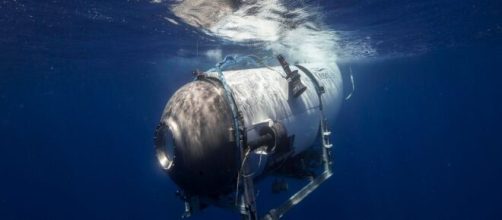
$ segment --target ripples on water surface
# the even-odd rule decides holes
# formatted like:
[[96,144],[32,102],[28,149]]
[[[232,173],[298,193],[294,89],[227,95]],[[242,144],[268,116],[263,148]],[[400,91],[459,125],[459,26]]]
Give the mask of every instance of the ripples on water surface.
[[[3,45],[12,51],[21,49],[38,52],[46,50],[56,55],[70,53],[87,52],[91,45],[96,48],[112,46],[119,50],[133,53],[164,54],[179,56],[191,56],[203,54],[211,50],[223,50],[224,54],[248,49],[253,51],[269,49],[279,52],[290,52],[300,56],[319,51],[335,55],[340,60],[408,56],[444,48],[464,46],[478,42],[499,41],[502,30],[500,23],[500,3],[496,1],[452,1],[448,0],[430,1],[394,1],[390,0],[378,1],[292,1],[266,0],[255,3],[227,3],[228,1],[211,1],[193,0],[180,3],[176,1],[85,1],[50,1],[46,2],[26,1],[4,1],[0,6],[3,11],[1,18],[2,25],[8,35],[2,38]],[[219,13],[200,13],[216,7]],[[52,50],[73,46],[75,50]],[[173,48],[177,48],[177,55],[171,52]]]

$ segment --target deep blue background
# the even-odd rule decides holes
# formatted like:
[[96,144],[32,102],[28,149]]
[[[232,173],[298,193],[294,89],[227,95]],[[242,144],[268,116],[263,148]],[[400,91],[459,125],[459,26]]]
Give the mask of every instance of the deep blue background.
[[[177,219],[183,207],[174,195],[176,187],[160,170],[155,160],[152,145],[153,131],[165,103],[177,87],[190,80],[194,68],[206,69],[212,62],[195,56],[194,41],[200,41],[201,50],[222,46],[227,51],[249,52],[254,49],[221,42],[210,42],[183,26],[171,25],[162,18],[169,15],[165,5],[145,2],[110,1],[104,2],[53,1],[49,2],[7,1],[0,5],[0,219]],[[434,1],[337,1],[328,3],[320,1],[326,12],[327,23],[340,30],[355,32],[346,42],[371,35],[379,56],[346,60],[340,64],[344,73],[351,67],[355,76],[356,90],[352,99],[344,104],[335,124],[335,175],[313,195],[287,215],[286,219],[305,219],[313,216],[335,219],[502,219],[502,139],[502,89],[502,49],[500,3],[493,1],[480,2]],[[210,210],[194,219],[219,218],[233,219],[237,216],[215,209]],[[405,12],[411,8],[419,13]]]

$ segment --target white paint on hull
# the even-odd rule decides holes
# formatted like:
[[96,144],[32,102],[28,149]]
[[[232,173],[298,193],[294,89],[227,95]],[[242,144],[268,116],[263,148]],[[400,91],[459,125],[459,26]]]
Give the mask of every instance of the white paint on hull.
[[[232,91],[237,104],[238,108],[243,114],[245,126],[248,128],[248,139],[256,136],[256,131],[252,129],[253,125],[269,120],[281,122],[286,127],[289,136],[295,135],[293,147],[295,155],[300,153],[311,147],[314,142],[319,136],[318,132],[321,118],[320,104],[315,85],[311,79],[304,73],[298,69],[302,81],[307,89],[302,95],[296,98],[289,96],[288,83],[284,77],[285,75],[281,67],[273,67],[271,68],[262,68],[228,71],[223,72],[226,82]],[[320,64],[301,64],[305,67],[313,74],[321,86],[324,86],[325,92],[322,96],[323,107],[325,116],[330,117],[334,117],[338,113],[343,97],[343,87],[341,73],[337,65],[323,66]],[[251,160],[255,162],[255,171],[261,172],[266,160],[256,153],[251,155]],[[291,65],[293,71],[297,68]],[[216,73],[209,73],[210,76]],[[257,166],[259,162],[262,166]]]

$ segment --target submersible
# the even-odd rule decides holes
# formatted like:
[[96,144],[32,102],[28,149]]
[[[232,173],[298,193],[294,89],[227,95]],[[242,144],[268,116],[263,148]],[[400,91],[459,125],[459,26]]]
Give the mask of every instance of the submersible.
[[[273,67],[265,66],[255,68],[223,70],[223,62],[215,68],[205,72],[197,72],[194,80],[179,88],[167,103],[155,132],[154,142],[157,158],[162,168],[179,187],[179,196],[185,203],[185,217],[210,205],[234,210],[240,213],[243,219],[277,219],[318,187],[325,180],[331,176],[331,142],[327,116],[335,116],[339,110],[343,98],[342,77],[336,64],[325,65],[313,63],[289,65],[282,55],[277,55],[279,65]],[[256,194],[255,185],[261,180],[271,176],[284,176],[309,179],[309,183],[293,195],[280,206],[260,214],[256,208]],[[310,172],[312,167],[304,164],[319,164],[321,173]],[[280,184],[274,189],[281,189]]]

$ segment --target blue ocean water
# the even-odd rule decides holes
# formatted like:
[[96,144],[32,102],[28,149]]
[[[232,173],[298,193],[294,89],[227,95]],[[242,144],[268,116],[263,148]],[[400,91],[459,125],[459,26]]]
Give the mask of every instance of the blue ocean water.
[[[179,219],[184,205],[175,197],[176,185],[160,170],[154,155],[152,135],[166,102],[176,89],[191,80],[193,69],[208,69],[217,62],[207,51],[218,50],[225,54],[262,53],[261,45],[224,40],[177,20],[170,22],[177,17],[168,9],[173,1],[37,1],[7,0],[0,3],[0,219]],[[319,8],[323,25],[337,33],[337,56],[342,73],[353,72],[356,88],[351,99],[345,102],[333,125],[335,150],[334,176],[316,192],[286,215],[284,219],[502,219],[502,142],[500,135],[502,120],[502,76],[502,3],[498,1],[459,1],[447,0],[431,1],[403,0],[357,1],[337,0],[333,1],[300,1],[296,3]],[[211,207],[192,219],[237,219],[236,215]],[[265,201],[269,195],[262,193]]]

